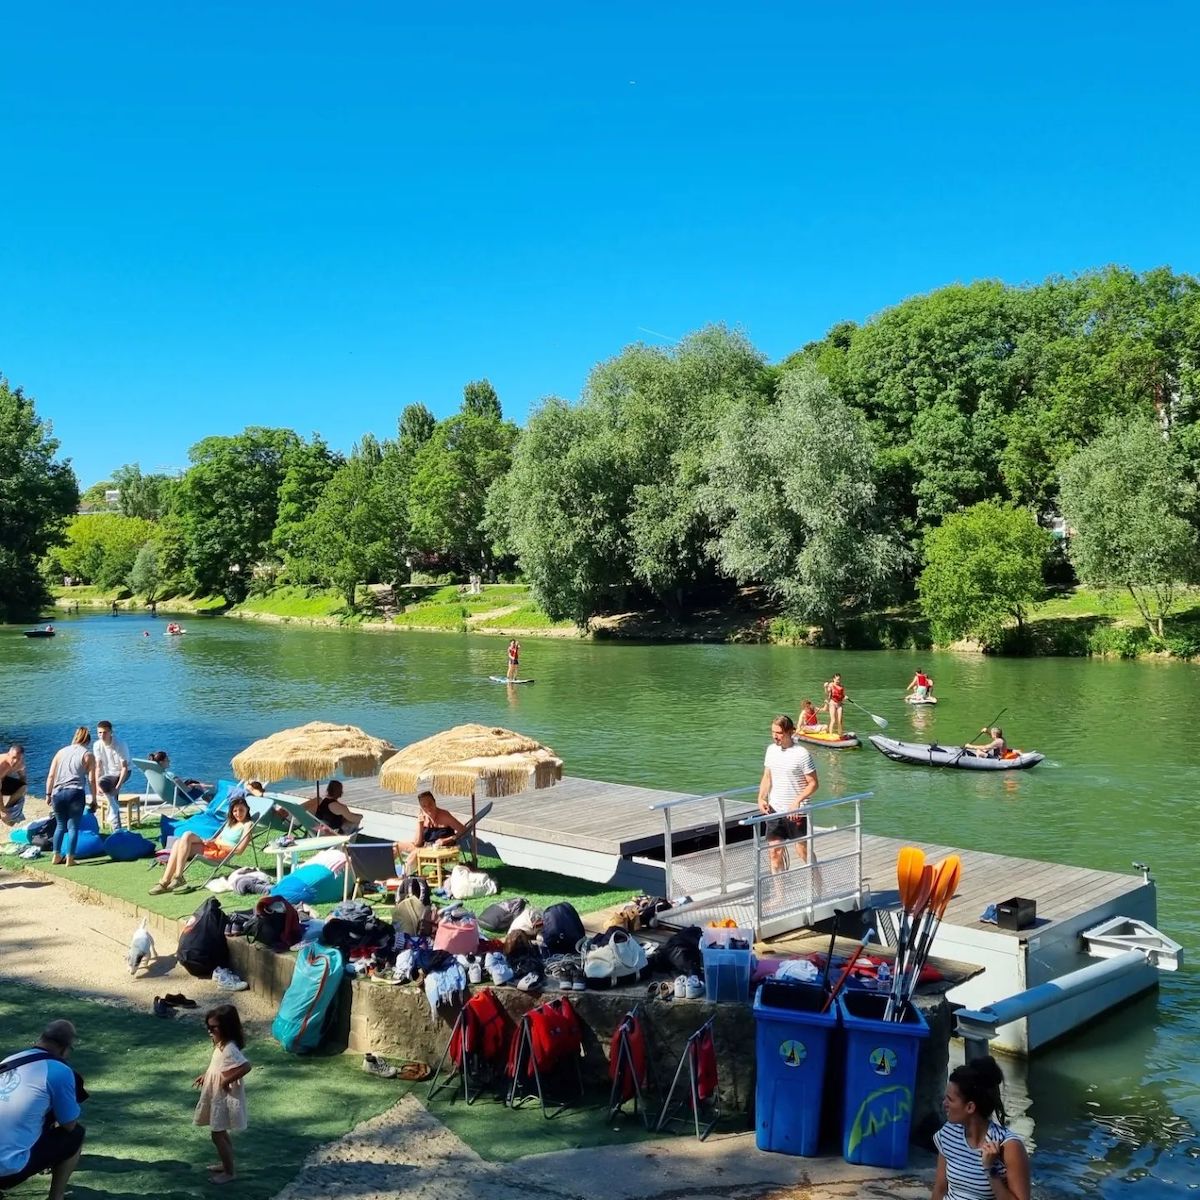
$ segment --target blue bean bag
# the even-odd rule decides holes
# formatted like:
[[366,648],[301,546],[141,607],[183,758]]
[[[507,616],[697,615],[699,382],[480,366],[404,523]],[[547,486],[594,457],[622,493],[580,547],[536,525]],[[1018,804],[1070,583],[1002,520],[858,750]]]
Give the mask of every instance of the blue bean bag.
[[83,859],[99,857],[106,854],[105,841],[95,830],[82,830],[78,833],[75,855],[75,859]]
[[97,815],[89,810],[85,809],[78,822],[80,833],[84,832],[99,833],[99,827]]
[[104,842],[104,850],[113,861],[128,862],[154,856],[155,846],[153,842],[132,830],[120,830],[111,834]]
[[334,872],[321,864],[309,863],[295,869],[272,887],[271,894],[283,897],[294,905],[301,903],[331,903],[341,899],[343,892],[343,874]]

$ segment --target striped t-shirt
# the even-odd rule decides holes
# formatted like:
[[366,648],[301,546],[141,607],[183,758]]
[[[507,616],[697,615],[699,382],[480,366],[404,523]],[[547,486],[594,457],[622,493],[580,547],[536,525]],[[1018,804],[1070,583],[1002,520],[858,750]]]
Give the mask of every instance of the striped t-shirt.
[[806,748],[797,742],[785,748],[773,743],[766,750],[764,766],[770,773],[771,783],[769,797],[770,808],[775,812],[790,812],[795,806],[796,797],[805,785],[805,776],[816,772],[813,760]]
[[[934,1143],[945,1161],[947,1182],[947,1200],[990,1200],[993,1194],[987,1172],[982,1165],[980,1149],[972,1147],[967,1143],[965,1129],[962,1125],[947,1122],[934,1136]],[[1009,1140],[1021,1140],[1011,1129],[991,1121],[984,1138],[1002,1145]],[[996,1156],[997,1174],[1003,1178],[1006,1174],[1002,1156]]]

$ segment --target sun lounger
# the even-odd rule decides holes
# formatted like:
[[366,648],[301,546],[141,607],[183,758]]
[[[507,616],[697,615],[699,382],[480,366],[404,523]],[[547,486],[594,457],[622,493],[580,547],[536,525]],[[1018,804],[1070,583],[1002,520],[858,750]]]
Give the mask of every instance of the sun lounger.
[[194,857],[185,865],[183,874],[184,878],[195,863],[202,862],[213,868],[203,883],[212,879],[235,857],[246,849],[251,851],[255,868],[259,866],[255,835],[270,813],[273,806],[271,800],[266,796],[247,795],[245,799],[249,807],[252,823],[247,837],[240,845],[231,847],[225,853],[213,855],[202,854]]
[[133,766],[143,772],[146,778],[147,788],[143,802],[146,808],[162,809],[168,808],[177,814],[181,809],[193,806],[196,802],[187,791],[176,775],[169,770],[165,771],[156,763],[151,760],[134,757],[131,761]]

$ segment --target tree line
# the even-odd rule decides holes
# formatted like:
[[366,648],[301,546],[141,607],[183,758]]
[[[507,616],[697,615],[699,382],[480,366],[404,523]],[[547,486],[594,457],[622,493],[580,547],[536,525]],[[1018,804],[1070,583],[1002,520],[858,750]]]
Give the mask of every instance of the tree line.
[[[439,422],[423,404],[404,409],[393,437],[364,436],[347,456],[289,430],[256,427],[198,442],[180,479],[146,476],[133,464],[115,473],[121,513],[73,517],[50,505],[42,535],[23,544],[46,574],[68,574],[113,587],[122,579],[143,594],[168,585],[240,600],[253,587],[284,581],[337,588],[353,609],[363,583],[405,581],[413,573],[520,572],[549,616],[584,623],[600,611],[655,605],[679,615],[750,585],[762,588],[791,618],[821,626],[831,637],[855,613],[916,596],[941,639],[973,635],[994,643],[1038,602],[1048,573],[1132,593],[1149,628],[1159,633],[1183,586],[1197,579],[1196,479],[1200,469],[1200,283],[1166,268],[1141,273],[1111,268],[1021,288],[987,280],[914,297],[860,324],[847,322],[774,364],[741,333],[709,326],[670,346],[633,345],[592,369],[578,403],[548,397],[518,430],[487,380],[468,383],[459,412]],[[1065,560],[1045,527],[1060,517],[1070,535]],[[62,474],[52,448],[44,470]]]

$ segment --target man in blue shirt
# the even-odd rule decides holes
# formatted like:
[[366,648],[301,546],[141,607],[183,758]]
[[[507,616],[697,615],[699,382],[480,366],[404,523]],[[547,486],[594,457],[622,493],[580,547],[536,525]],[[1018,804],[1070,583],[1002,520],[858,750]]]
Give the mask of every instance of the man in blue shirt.
[[64,1019],[48,1023],[36,1046],[11,1055],[0,1062],[0,1193],[45,1170],[51,1170],[50,1200],[63,1200],[68,1180],[78,1164],[86,1130],[77,1122],[81,1112],[77,1097],[76,1075],[66,1062],[77,1035],[72,1023]]

